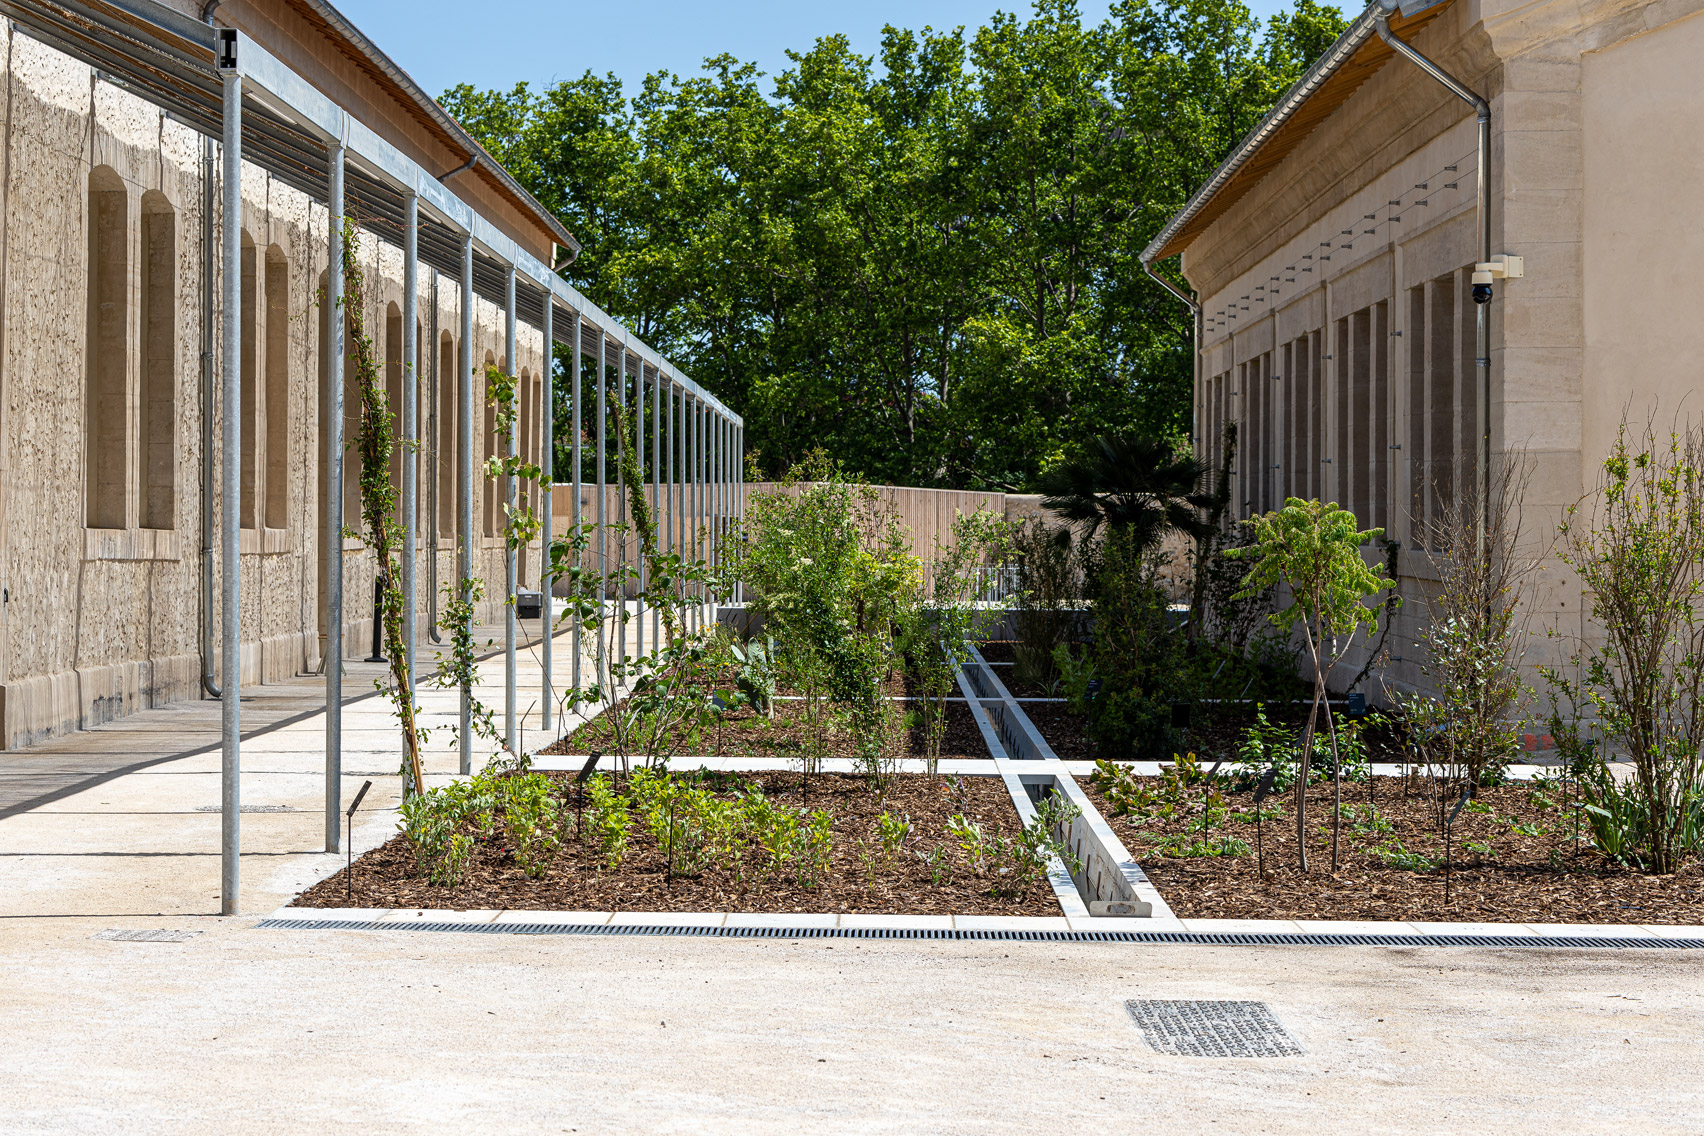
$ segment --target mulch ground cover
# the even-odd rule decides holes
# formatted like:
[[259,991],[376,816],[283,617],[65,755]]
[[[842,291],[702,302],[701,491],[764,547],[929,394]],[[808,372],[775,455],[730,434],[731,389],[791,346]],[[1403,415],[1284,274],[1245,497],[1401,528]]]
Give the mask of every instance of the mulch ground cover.
[[[1518,783],[1482,790],[1455,823],[1449,904],[1444,903],[1444,840],[1427,782],[1380,776],[1373,779],[1371,809],[1367,784],[1345,784],[1339,868],[1332,871],[1330,851],[1331,785],[1312,786],[1308,795],[1310,874],[1299,872],[1292,794],[1273,794],[1264,801],[1265,880],[1258,873],[1251,793],[1226,793],[1229,817],[1208,831],[1209,846],[1229,837],[1247,843],[1246,856],[1179,855],[1201,841],[1202,791],[1199,785],[1184,793],[1170,815],[1114,816],[1101,786],[1084,782],[1084,789],[1179,917],[1220,918],[1639,924],[1704,924],[1704,867],[1694,863],[1675,875],[1657,876],[1621,866],[1577,841],[1571,803],[1562,793]],[[1385,865],[1374,852],[1398,847],[1440,866],[1422,872]],[[1135,778],[1140,783],[1159,789],[1159,778]]]
[[[769,757],[791,760],[803,756],[808,738],[803,701],[776,699],[773,719],[744,706],[727,713],[718,723],[693,730],[678,731],[670,739],[666,750],[685,759],[712,756]],[[945,703],[945,733],[940,754],[944,758],[989,758],[987,747],[967,705],[962,702]],[[544,754],[579,754],[608,749],[611,735],[601,716],[537,752]],[[897,727],[893,757],[927,757],[925,732],[921,724],[921,704],[913,701],[895,701],[896,714],[913,718],[914,725]],[[851,734],[846,729],[829,726],[824,738],[824,756],[849,758],[854,756]]]
[[[761,848],[747,850],[743,880],[730,871],[708,869],[695,876],[668,878],[666,852],[636,815],[632,821],[627,851],[617,868],[605,867],[594,848],[574,837],[573,818],[563,848],[541,878],[528,879],[497,836],[478,844],[465,879],[454,887],[433,886],[416,870],[411,850],[400,835],[354,862],[351,893],[343,870],[297,897],[295,907],[333,907],[635,911],[733,911],[738,912],[1059,915],[1058,905],[1046,880],[1035,881],[1017,897],[993,897],[988,879],[973,875],[945,829],[950,816],[961,812],[993,834],[1016,836],[1021,821],[1000,778],[969,777],[952,781],[920,775],[895,775],[879,798],[861,775],[814,774],[810,779],[808,802],[798,772],[714,776],[707,782],[726,795],[755,784],[776,804],[825,811],[833,817],[832,867],[814,888],[762,867]],[[883,810],[910,819],[913,836],[891,862],[884,861],[873,825]],[[950,878],[938,879],[916,853],[946,847],[953,868]],[[569,794],[568,775],[553,775]]]
[[[1246,730],[1256,721],[1253,707],[1234,710],[1215,710],[1194,715],[1189,729],[1183,735],[1178,750],[1195,753],[1205,764],[1236,760]],[[1088,717],[1071,709],[1068,703],[1048,703],[1024,702],[1020,706],[1063,760],[1091,760],[1105,756],[1090,735]],[[1371,761],[1387,763],[1410,761],[1388,729],[1370,727],[1364,734]],[[1299,733],[1306,707],[1268,706],[1265,711],[1269,724],[1286,725]],[[1127,760],[1122,756],[1113,756],[1111,760]]]

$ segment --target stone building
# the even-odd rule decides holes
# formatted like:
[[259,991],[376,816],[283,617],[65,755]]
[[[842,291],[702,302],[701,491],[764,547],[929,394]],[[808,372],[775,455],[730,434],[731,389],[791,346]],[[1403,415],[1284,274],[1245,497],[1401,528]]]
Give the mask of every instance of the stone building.
[[[1690,311],[1704,294],[1704,226],[1697,221],[1698,184],[1704,169],[1703,17],[1699,0],[1514,3],[1494,0],[1390,3],[1387,30],[1423,57],[1405,57],[1380,35],[1381,5],[1369,7],[1143,252],[1148,266],[1176,255],[1200,302],[1194,440],[1203,459],[1219,458],[1226,423],[1239,424],[1238,515],[1276,508],[1287,495],[1337,500],[1397,542],[1395,566],[1406,608],[1396,614],[1387,679],[1398,689],[1419,683],[1411,637],[1437,569],[1420,533],[1490,468],[1513,456],[1529,473],[1523,528],[1546,543],[1562,510],[1592,489],[1624,415],[1637,427],[1689,413],[1704,329]],[[1551,650],[1543,628],[1582,632],[1578,587],[1549,562],[1536,594],[1534,660]],[[1478,112],[1466,96],[1480,96],[1489,113],[1482,235]],[[1486,314],[1487,351],[1476,343],[1479,312]],[[1475,283],[1492,289],[1488,304],[1474,303]]]
[[[180,72],[210,63],[186,47],[203,21],[238,30],[347,115],[439,182],[505,241],[549,267],[578,251],[571,236],[390,60],[323,0],[267,0],[70,3],[9,4],[3,43],[5,131],[0,236],[0,738],[8,748],[175,699],[197,697],[216,669],[218,566],[210,523],[219,516],[219,351],[226,319],[241,319],[242,681],[271,681],[319,669],[325,633],[328,352],[328,213],[319,172],[297,168],[268,125],[285,112],[261,99],[243,151],[240,313],[220,311],[221,180],[217,121],[201,117],[192,96],[154,97]],[[348,210],[359,226],[368,328],[385,363],[389,401],[400,409],[405,380],[420,391],[418,616],[429,617],[435,584],[455,579],[459,385],[486,362],[519,376],[521,453],[537,461],[541,447],[544,343],[536,313],[517,325],[515,359],[506,358],[507,315],[501,277],[481,254],[471,340],[462,335],[462,281],[422,253],[416,298],[418,358],[404,366],[403,234],[352,162]],[[655,379],[649,351],[587,304],[584,314],[557,306],[556,336],[597,355],[601,328],[610,366]],[[345,650],[366,654],[374,565],[357,541],[344,541]],[[504,579],[501,510],[495,486],[478,479],[474,571],[490,582]],[[473,381],[476,463],[499,451],[481,381]],[[351,454],[344,481],[346,524],[358,524],[357,459]],[[360,401],[344,368],[345,438],[353,436]],[[521,556],[521,581],[537,583],[538,545]],[[493,583],[488,618],[503,604],[501,583]]]

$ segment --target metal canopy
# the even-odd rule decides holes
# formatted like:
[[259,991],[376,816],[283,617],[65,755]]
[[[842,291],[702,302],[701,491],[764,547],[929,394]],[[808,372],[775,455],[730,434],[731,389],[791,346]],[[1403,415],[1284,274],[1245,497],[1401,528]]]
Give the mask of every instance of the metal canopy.
[[[102,79],[157,105],[185,126],[218,140],[222,132],[222,82],[213,64],[212,28],[183,18],[166,24],[169,8],[137,15],[141,5],[90,0],[0,0],[0,8],[25,34],[94,68]],[[329,160],[325,141],[263,95],[251,93],[244,106],[243,159],[323,205],[328,203]],[[401,246],[405,224],[406,193],[367,169],[356,157],[346,168],[346,208],[358,224]],[[462,269],[462,234],[423,210],[420,217],[419,254],[421,262],[449,277],[458,279]],[[505,304],[508,264],[475,248],[473,289],[479,297],[501,308]],[[545,291],[523,276],[516,297],[518,319],[542,331]]]

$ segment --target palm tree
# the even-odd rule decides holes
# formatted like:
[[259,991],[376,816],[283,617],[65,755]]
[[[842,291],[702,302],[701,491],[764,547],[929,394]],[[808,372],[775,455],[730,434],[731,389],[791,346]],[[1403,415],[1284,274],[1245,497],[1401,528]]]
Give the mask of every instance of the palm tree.
[[1111,435],[1099,437],[1090,453],[1066,460],[1038,478],[1044,506],[1071,523],[1081,525],[1091,538],[1102,526],[1128,532],[1138,551],[1156,547],[1168,531],[1177,530],[1199,541],[1209,528],[1200,511],[1213,508],[1213,495],[1201,487],[1207,471],[1194,457],[1178,453],[1170,444],[1144,437]]

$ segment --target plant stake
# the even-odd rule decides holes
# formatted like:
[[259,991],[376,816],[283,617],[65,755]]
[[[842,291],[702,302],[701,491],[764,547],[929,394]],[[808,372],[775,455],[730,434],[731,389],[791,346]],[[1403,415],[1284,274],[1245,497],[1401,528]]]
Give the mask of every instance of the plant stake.
[[1445,887],[1445,899],[1446,907],[1450,902],[1450,890],[1452,859],[1451,853],[1452,847],[1453,826],[1468,801],[1473,795],[1474,787],[1470,784],[1463,788],[1460,799],[1445,821],[1446,840]]
[[372,786],[371,780],[366,780],[347,810],[346,817],[347,826],[346,845],[347,860],[346,869],[346,899],[352,907],[352,818],[365,796]]
[[1270,767],[1257,785],[1254,792],[1254,800],[1256,811],[1257,833],[1257,855],[1259,859],[1259,873],[1261,880],[1265,879],[1263,852],[1263,830],[1262,802],[1272,789],[1278,771],[1276,763]]

